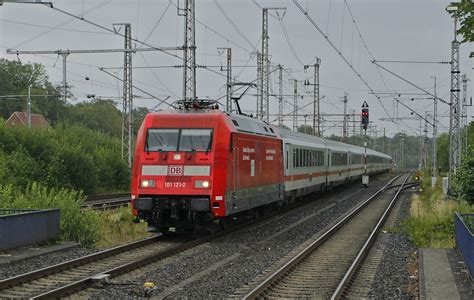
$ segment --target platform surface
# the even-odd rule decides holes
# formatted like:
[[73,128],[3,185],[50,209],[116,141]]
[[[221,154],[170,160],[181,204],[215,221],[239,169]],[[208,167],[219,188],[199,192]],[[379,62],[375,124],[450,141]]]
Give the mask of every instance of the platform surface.
[[[420,270],[421,274],[420,283],[420,293],[421,299],[437,300],[438,299],[468,299],[472,296],[471,292],[471,281],[460,280],[459,271],[454,265],[453,267],[453,254],[455,250],[451,249],[439,249],[425,248],[420,250]],[[458,263],[462,264],[462,262],[454,262],[454,263]],[[466,289],[466,283],[469,287]]]

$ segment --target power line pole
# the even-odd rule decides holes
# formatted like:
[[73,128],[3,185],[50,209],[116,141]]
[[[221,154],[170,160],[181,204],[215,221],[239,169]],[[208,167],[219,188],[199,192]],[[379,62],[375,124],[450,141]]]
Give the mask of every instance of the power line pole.
[[[428,124],[425,119],[424,127],[423,142],[423,148],[422,165],[423,167],[427,167],[427,147],[426,142],[428,138]],[[425,114],[425,118],[426,120],[429,116],[429,112],[426,111]]]
[[67,100],[67,79],[66,81],[67,76],[66,67],[67,63],[66,61],[69,54],[67,53],[62,53],[61,55],[63,59],[62,68],[63,66],[63,100],[65,104]]
[[437,166],[437,79],[438,78],[434,77],[434,102],[433,123],[433,143],[432,152],[433,150],[432,157],[433,155],[432,164],[432,185],[434,185],[437,177],[437,171],[438,173]]
[[269,57],[268,42],[269,38],[268,33],[268,8],[263,8],[262,11],[262,56],[261,61],[262,67],[261,72],[262,70],[262,100],[260,104],[260,118],[268,123],[269,123]]
[[457,40],[457,19],[454,20],[454,39],[451,45],[451,79],[450,102],[450,122],[449,131],[450,141],[449,162],[448,191],[450,191],[453,177],[460,163],[461,156],[460,123],[460,117],[461,113],[460,104],[460,91],[459,48],[459,43]]
[[385,153],[385,145],[386,135],[385,126],[383,129],[383,139],[382,144],[383,142],[382,147],[382,153]]
[[462,138],[464,142],[464,154],[467,154],[468,148],[468,130],[467,111],[467,107],[472,105],[472,103],[469,105],[467,102],[467,83],[469,80],[466,74],[464,74],[463,76],[462,74],[463,92],[463,97],[461,114],[462,122],[461,131],[464,130],[464,133]]
[[[353,131],[352,135],[355,136],[356,134],[356,117],[355,110],[352,110],[352,122],[353,128],[352,132]],[[360,125],[360,122],[359,123]]]
[[282,65],[278,65],[279,71],[279,98],[278,96],[279,101],[278,120],[278,125],[281,126],[283,125],[283,69]]
[[183,66],[184,64],[183,73],[183,99],[186,101],[196,101],[196,59],[195,52],[196,48],[195,43],[195,0],[185,0],[184,17],[185,15],[184,38],[184,47]]
[[293,122],[293,131],[296,132],[297,132],[298,126],[297,118],[298,104],[298,95],[297,86],[298,82],[295,78],[294,81],[294,99]]
[[28,123],[28,128],[31,128],[31,84],[29,84],[28,88],[28,92],[27,107]]
[[[227,72],[226,77],[227,77],[226,86],[226,111],[230,113],[233,111],[232,106],[232,94],[233,90],[232,77],[232,65],[231,61],[232,57],[232,53],[231,48],[218,48],[218,50],[226,50],[227,54],[227,66],[225,70]],[[225,71],[224,70],[221,66],[221,71]]]
[[423,144],[422,123],[423,119],[421,118],[419,118],[420,123],[419,126],[420,143],[419,148],[419,169],[423,168],[422,167],[423,157]]
[[262,8],[262,34],[261,41],[262,39],[261,62],[261,73],[262,77],[261,84],[261,92],[260,113],[259,115],[260,119],[265,121],[268,123],[270,122],[269,118],[270,112],[269,98],[270,64],[269,45],[268,22],[268,10],[274,10],[278,13],[279,10],[284,10],[285,12],[287,8],[271,7],[269,8]]
[[[127,160],[129,168],[131,167],[132,159],[132,142],[133,128],[132,130],[133,122],[132,116],[133,108],[133,99],[132,76],[132,52],[128,51],[124,51],[123,84],[123,107],[122,111],[123,115],[122,130],[122,157]],[[125,35],[124,46],[124,50],[131,50],[132,48],[131,38],[132,32],[130,23],[122,23],[118,24],[114,24],[114,26],[120,25],[118,32],[123,25],[124,29],[124,37]]]
[[344,110],[343,115],[344,113],[343,120],[343,140],[344,142],[347,138],[348,133],[347,132],[347,107],[348,97],[347,93],[344,93],[343,100],[344,106]]
[[259,52],[257,52],[257,75],[258,85],[257,92],[256,113],[256,119],[260,118],[261,114],[261,110],[263,90],[263,83],[264,79],[262,73],[263,66],[262,63],[262,54]]
[[309,86],[313,86],[313,132],[315,136],[320,136],[321,132],[321,128],[320,127],[321,123],[320,104],[320,86],[319,82],[320,74],[319,70],[320,70],[321,59],[316,56],[316,63],[311,66],[309,65],[305,65],[304,68],[305,69],[312,67],[314,68],[314,80],[313,84],[309,84],[309,80],[305,80],[305,85]]

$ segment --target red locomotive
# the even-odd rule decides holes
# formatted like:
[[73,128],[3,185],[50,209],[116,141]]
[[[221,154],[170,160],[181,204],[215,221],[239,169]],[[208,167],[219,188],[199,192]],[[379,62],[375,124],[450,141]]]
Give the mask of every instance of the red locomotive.
[[[308,135],[281,130],[262,121],[240,114],[228,114],[220,111],[213,106],[202,109],[195,108],[151,113],[146,116],[139,130],[136,141],[131,185],[133,214],[147,221],[151,230],[166,232],[172,229],[178,231],[195,230],[209,224],[225,223],[230,218],[238,218],[246,214],[252,214],[258,209],[282,203],[308,193],[360,177],[363,172],[362,163],[363,148],[326,140]],[[390,168],[390,156],[370,150],[368,173],[379,172]]]

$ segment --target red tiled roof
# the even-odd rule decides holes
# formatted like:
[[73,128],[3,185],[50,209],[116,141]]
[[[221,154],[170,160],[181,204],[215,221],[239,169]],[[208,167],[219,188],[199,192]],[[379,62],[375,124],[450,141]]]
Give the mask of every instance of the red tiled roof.
[[[8,124],[15,125],[22,125],[26,126],[28,123],[28,114],[25,112],[14,112],[9,118],[6,123]],[[35,127],[45,127],[49,126],[49,124],[42,114],[31,114],[31,125]]]

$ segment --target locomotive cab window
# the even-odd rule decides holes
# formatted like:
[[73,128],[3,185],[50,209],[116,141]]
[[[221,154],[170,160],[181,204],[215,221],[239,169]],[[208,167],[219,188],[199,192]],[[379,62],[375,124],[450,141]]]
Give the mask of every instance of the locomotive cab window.
[[150,152],[166,152],[170,151],[197,152],[210,151],[212,142],[212,129],[172,129],[150,128],[147,132],[147,136],[145,146],[145,151]]
[[179,151],[209,151],[211,147],[212,137],[212,129],[182,129],[180,138],[179,147]]
[[178,144],[179,138],[179,129],[148,129],[148,132],[145,147],[145,151],[151,152],[164,151],[177,151]]

